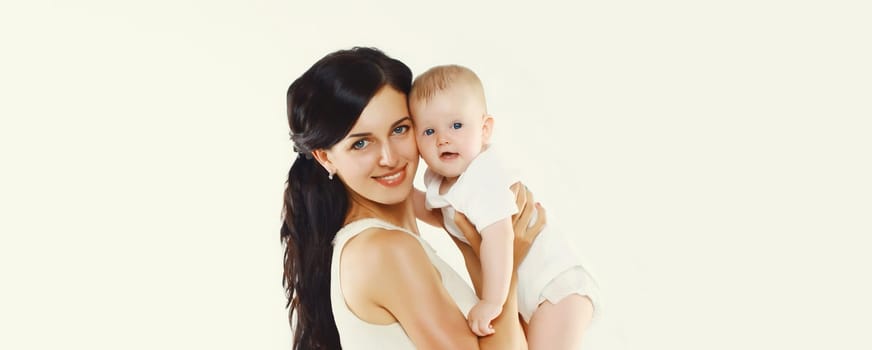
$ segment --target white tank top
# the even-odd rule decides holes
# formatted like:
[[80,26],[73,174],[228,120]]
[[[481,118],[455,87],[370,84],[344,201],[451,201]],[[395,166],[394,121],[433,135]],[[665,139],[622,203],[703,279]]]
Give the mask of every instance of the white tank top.
[[429,244],[417,235],[403,228],[395,226],[375,218],[369,218],[352,222],[343,227],[336,235],[333,242],[334,248],[332,257],[330,289],[332,308],[336,325],[340,336],[341,345],[344,350],[361,349],[377,349],[381,350],[410,349],[416,348],[399,323],[384,325],[371,324],[360,319],[350,310],[345,301],[340,284],[340,265],[341,253],[347,241],[361,232],[369,228],[376,227],[403,232],[414,237],[420,242],[431,262],[441,275],[443,285],[465,316],[478,299],[470,286],[445,262],[440,258]]

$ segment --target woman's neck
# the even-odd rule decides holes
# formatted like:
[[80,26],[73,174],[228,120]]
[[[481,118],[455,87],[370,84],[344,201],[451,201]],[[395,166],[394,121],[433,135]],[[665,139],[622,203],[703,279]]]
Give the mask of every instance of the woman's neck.
[[399,203],[389,205],[377,203],[359,196],[354,193],[350,193],[349,209],[345,219],[345,224],[358,220],[368,218],[376,218],[386,222],[406,229],[414,233],[418,233],[417,223],[414,213],[414,209],[411,196]]

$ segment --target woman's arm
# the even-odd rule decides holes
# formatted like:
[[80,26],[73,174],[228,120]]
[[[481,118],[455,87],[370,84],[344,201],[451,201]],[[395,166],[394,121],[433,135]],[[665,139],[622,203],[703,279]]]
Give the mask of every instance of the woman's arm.
[[512,337],[524,339],[516,316],[516,331],[507,330],[479,340],[470,330],[464,315],[448,293],[441,281],[441,277],[433,266],[422,246],[416,239],[408,234],[376,228],[360,234],[346,244],[342,259],[344,276],[352,276],[348,282],[343,278],[343,290],[347,302],[357,316],[365,319],[354,305],[369,305],[387,315],[391,315],[403,328],[418,349],[516,349],[521,348],[501,339]]
[[482,289],[482,270],[480,261],[471,246],[461,241],[452,235],[448,234],[460,251],[464,259],[468,274],[472,282],[477,295],[481,295]]
[[428,210],[425,205],[426,195],[424,192],[417,189],[413,189],[412,197],[413,199],[413,206],[416,218],[434,227],[443,227],[441,210]]
[[[503,305],[502,314],[492,321],[495,333],[489,336],[478,338],[483,350],[486,346],[496,349],[526,349],[526,341],[523,330],[516,331],[521,321],[516,317],[512,317],[509,315],[518,315],[516,287],[516,275],[514,273],[510,282],[509,291],[506,301]],[[472,247],[452,236],[453,240],[460,250],[466,263],[467,269],[476,291],[480,296],[482,283],[480,262]],[[474,230],[473,226],[469,224],[471,229]]]
[[400,324],[418,349],[479,349],[476,336],[470,331],[463,314],[442,284],[441,278],[418,240],[408,234],[384,229],[371,229],[360,234],[347,243],[342,254],[342,289],[348,305],[357,316],[370,323],[387,324],[395,320]]

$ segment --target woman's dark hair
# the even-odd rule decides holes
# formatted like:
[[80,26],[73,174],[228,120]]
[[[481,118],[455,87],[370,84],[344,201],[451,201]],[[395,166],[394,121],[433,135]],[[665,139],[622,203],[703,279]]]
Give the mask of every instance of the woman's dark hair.
[[291,84],[287,93],[288,119],[295,151],[299,154],[290,169],[284,196],[284,213],[280,236],[285,247],[283,283],[288,300],[289,320],[294,331],[294,349],[340,349],[339,336],[331,308],[330,293],[332,242],[335,235],[343,225],[349,205],[348,191],[339,179],[329,180],[327,171],[310,155],[313,150],[330,148],[347,135],[372,97],[386,85],[408,95],[412,78],[410,69],[404,64],[373,48],[356,47],[351,49],[334,52],[322,58]]

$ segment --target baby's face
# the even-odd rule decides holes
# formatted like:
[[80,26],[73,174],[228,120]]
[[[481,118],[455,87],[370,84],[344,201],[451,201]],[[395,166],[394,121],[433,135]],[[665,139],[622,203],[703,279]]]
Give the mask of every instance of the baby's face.
[[439,92],[428,101],[410,100],[410,111],[415,124],[417,146],[422,157],[428,165],[430,170],[447,178],[455,178],[464,172],[470,163],[481,151],[485,142],[483,122],[486,113],[483,101],[475,97],[471,90],[462,86],[448,88]]

